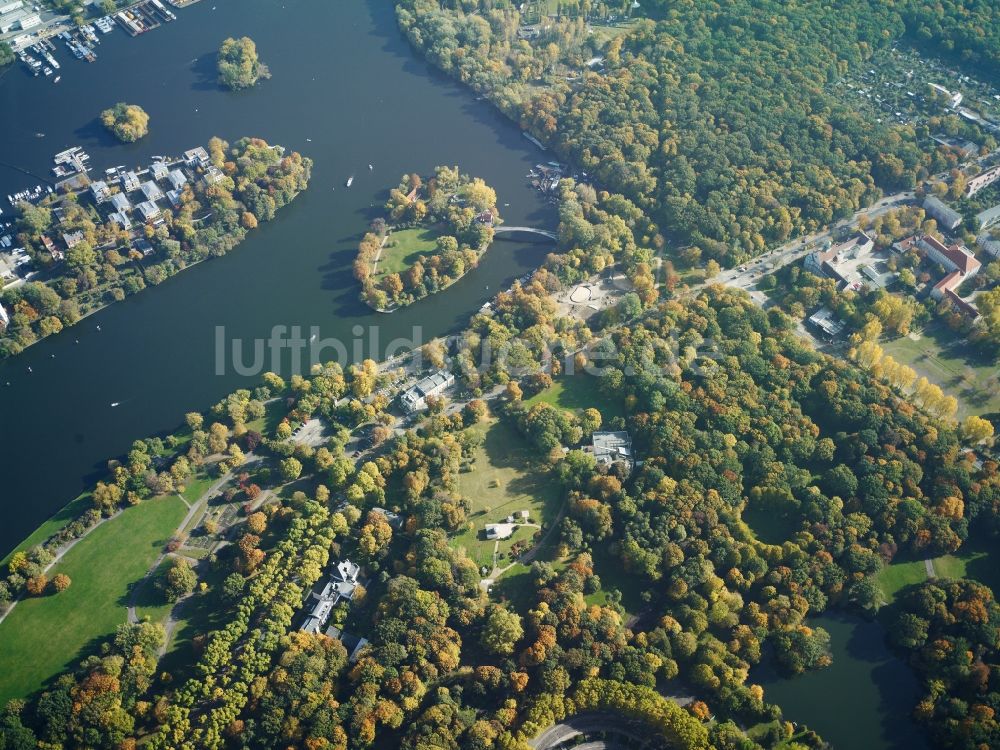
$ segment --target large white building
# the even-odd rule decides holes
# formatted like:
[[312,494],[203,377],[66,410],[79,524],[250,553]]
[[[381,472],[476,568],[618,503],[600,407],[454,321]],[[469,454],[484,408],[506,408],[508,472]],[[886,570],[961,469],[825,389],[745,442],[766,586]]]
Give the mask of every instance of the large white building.
[[440,370],[420,380],[415,385],[403,393],[400,397],[401,404],[406,411],[410,413],[421,410],[426,407],[426,397],[437,395],[455,383],[455,378],[453,374],[445,370]]
[[837,244],[824,251],[814,251],[808,254],[803,262],[804,269],[818,276],[832,278],[843,284],[849,284],[857,280],[856,273],[850,272],[842,265],[845,261],[858,259],[868,256],[874,248],[874,240],[864,232],[858,231],[845,241]]
[[360,566],[348,560],[343,560],[336,566],[330,579],[319,593],[312,592],[309,599],[313,604],[300,629],[307,632],[315,634],[321,632],[330,616],[334,606],[342,600],[349,601],[353,600],[359,586],[358,577],[360,570]]

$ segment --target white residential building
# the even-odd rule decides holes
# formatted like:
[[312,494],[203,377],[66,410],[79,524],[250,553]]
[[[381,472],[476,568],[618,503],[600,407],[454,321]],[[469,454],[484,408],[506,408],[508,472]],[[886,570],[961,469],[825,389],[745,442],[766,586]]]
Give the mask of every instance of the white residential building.
[[103,181],[91,182],[90,189],[94,200],[99,204],[109,199],[111,194],[108,185]]
[[147,200],[148,201],[154,201],[162,199],[164,197],[164,193],[154,181],[150,180],[141,184],[141,189]]
[[411,413],[421,410],[426,407],[426,400],[428,396],[438,395],[456,382],[453,374],[445,370],[440,370],[422,379],[415,385],[403,393],[400,397],[401,404],[406,411]]

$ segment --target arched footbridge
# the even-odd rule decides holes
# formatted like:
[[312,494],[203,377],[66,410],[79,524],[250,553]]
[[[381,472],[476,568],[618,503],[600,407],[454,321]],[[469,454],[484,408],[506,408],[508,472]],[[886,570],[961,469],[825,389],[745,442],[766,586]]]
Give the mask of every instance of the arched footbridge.
[[531,227],[521,226],[512,226],[502,225],[494,228],[494,235],[517,233],[526,233],[544,237],[555,242],[559,237],[553,231]]

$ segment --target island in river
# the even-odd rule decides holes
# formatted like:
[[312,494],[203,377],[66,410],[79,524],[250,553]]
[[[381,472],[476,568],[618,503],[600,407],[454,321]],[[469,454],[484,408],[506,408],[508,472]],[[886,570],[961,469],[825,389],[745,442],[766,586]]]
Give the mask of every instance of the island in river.
[[175,275],[179,271],[209,257],[225,255],[262,221],[272,220],[276,212],[308,186],[312,160],[258,138],[242,138],[231,146],[220,138],[212,138],[207,151],[200,147],[187,151],[182,159],[154,161],[149,168],[137,171],[111,170],[105,180],[91,182],[85,177],[69,180],[37,204],[22,203],[17,235],[19,247],[9,256],[24,260],[28,279],[13,278],[0,294],[4,315],[0,317],[0,356],[12,356],[39,340],[79,321],[84,316]]
[[385,207],[388,217],[376,219],[361,241],[354,267],[355,276],[362,284],[361,299],[379,312],[389,312],[445,289],[478,265],[479,260],[492,241],[495,228],[501,221],[496,204],[496,192],[481,179],[461,174],[457,167],[439,166],[426,182],[416,173],[405,175],[396,188],[392,189]]

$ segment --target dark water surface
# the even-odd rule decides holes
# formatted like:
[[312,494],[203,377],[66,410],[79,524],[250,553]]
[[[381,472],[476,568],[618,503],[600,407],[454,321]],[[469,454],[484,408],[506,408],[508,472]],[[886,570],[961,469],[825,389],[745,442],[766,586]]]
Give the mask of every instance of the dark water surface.
[[[320,336],[353,341],[354,326],[378,326],[382,343],[421,327],[423,340],[456,328],[504,283],[538,265],[548,249],[545,245],[496,242],[478,268],[447,291],[390,316],[373,314],[359,303],[351,269],[357,243],[388,191],[404,172],[428,173],[437,164],[454,164],[494,185],[507,224],[554,227],[555,214],[525,183],[525,173],[542,155],[484,101],[436,73],[414,55],[398,31],[389,0],[207,0],[177,13],[179,20],[133,40],[119,30],[102,38],[97,63],[79,62],[60,48],[61,84],[28,76],[21,66],[10,68],[0,81],[0,162],[47,177],[53,153],[77,144],[89,151],[95,176],[109,166],[146,164],[152,154],[176,155],[217,135],[232,141],[251,134],[302,152],[315,161],[311,187],[226,257],[201,264],[96,315],[0,365],[0,418],[0,557],[97,477],[108,458],[126,452],[132,440],[173,428],[189,410],[206,408],[230,390],[258,379],[216,374],[215,326],[225,326],[227,338],[266,339],[275,325],[320,326]],[[215,52],[225,36],[251,35],[274,77],[251,91],[236,94],[220,90],[215,82]],[[136,145],[118,145],[97,125],[98,112],[119,100],[140,104],[150,115],[150,134]],[[0,170],[0,197],[39,182],[4,166]],[[350,174],[357,175],[351,190],[343,185]]]
[[787,680],[764,667],[754,671],[750,680],[765,687],[765,700],[781,706],[785,719],[807,725],[838,750],[927,750],[928,746],[910,714],[921,696],[919,686],[911,670],[888,650],[885,641],[885,630],[881,624],[838,613],[829,613],[809,619],[808,626],[824,628],[831,636],[833,663],[829,667]]

